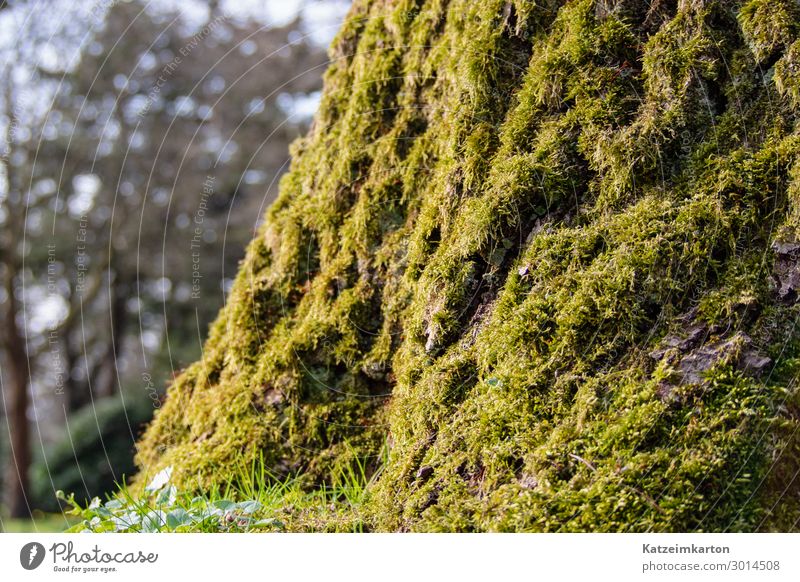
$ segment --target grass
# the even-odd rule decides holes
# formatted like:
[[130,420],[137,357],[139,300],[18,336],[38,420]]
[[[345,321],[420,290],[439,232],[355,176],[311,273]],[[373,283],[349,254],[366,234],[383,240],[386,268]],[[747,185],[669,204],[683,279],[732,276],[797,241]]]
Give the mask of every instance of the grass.
[[166,468],[159,472],[141,492],[123,484],[117,493],[104,502],[97,498],[85,506],[59,491],[58,496],[69,508],[65,515],[74,522],[67,532],[117,532],[144,533],[167,532],[190,533],[228,533],[325,530],[352,532],[365,531],[360,509],[365,501],[370,480],[366,463],[358,458],[333,475],[332,482],[309,491],[300,477],[279,478],[266,468],[262,458],[237,473],[236,477],[223,486],[214,487],[200,494],[180,490],[171,483],[172,468]]
[[56,533],[64,531],[65,527],[70,527],[76,523],[75,516],[56,513],[46,513],[35,511],[33,517],[29,519],[2,519],[2,533]]

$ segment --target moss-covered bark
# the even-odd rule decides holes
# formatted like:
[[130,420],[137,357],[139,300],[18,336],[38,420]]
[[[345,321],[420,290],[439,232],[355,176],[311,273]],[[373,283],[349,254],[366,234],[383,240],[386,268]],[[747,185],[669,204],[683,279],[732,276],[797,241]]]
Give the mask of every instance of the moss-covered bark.
[[635,531],[793,529],[800,515],[797,375],[800,274],[800,181],[798,111],[800,104],[800,14],[793,0],[542,0],[358,0],[333,46],[321,108],[311,134],[295,145],[292,168],[262,230],[250,246],[229,301],[210,333],[203,359],[181,374],[141,444],[139,464],[149,472],[170,464],[183,486],[209,486],[262,454],[278,474],[301,473],[315,486],[356,456],[375,458],[386,445],[389,457],[372,488],[365,525],[374,529],[431,530]]

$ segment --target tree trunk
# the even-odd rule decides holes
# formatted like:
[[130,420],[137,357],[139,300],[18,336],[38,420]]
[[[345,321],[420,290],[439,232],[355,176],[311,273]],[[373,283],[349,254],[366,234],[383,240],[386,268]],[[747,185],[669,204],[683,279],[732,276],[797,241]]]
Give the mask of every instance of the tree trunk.
[[63,341],[66,365],[65,376],[66,407],[68,414],[76,411],[85,405],[89,400],[88,387],[86,381],[79,381],[74,378],[72,373],[78,364],[80,355],[74,348],[69,336],[69,330],[67,330]]
[[117,359],[120,354],[127,322],[127,285],[118,273],[110,290],[110,335],[107,352],[102,364],[105,371],[97,388],[97,394],[102,397],[112,396],[117,392],[118,376]]
[[[722,2],[554,1],[529,0],[421,2],[356,1],[335,42],[314,127],[295,156],[203,350],[203,359],[173,380],[166,401],[138,445],[138,463],[150,474],[171,465],[177,487],[211,487],[235,478],[242,463],[264,462],[277,474],[290,470],[318,483],[360,459],[386,459],[357,518],[377,531],[735,531],[796,530],[800,521],[799,479],[786,480],[800,451],[787,435],[800,434],[796,380],[800,255],[800,138],[800,14],[789,1]],[[197,447],[201,434],[203,455],[184,454]]]
[[27,416],[28,403],[29,363],[25,342],[16,323],[17,303],[14,293],[14,273],[9,273],[6,283],[8,298],[6,303],[5,324],[5,339],[9,370],[8,396],[6,399],[11,448],[6,469],[5,487],[6,501],[9,516],[13,518],[30,517],[30,509],[27,496],[29,488],[28,473],[31,459],[30,448],[30,428]]

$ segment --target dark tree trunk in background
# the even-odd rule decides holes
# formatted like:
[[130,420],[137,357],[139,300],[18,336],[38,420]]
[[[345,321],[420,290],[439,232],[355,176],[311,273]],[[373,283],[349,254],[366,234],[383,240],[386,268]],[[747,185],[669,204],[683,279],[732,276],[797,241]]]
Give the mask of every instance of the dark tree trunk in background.
[[16,323],[17,301],[14,295],[14,273],[9,273],[6,282],[7,299],[6,304],[4,337],[9,369],[7,375],[9,382],[6,388],[7,421],[9,425],[10,437],[10,448],[4,481],[6,504],[9,516],[13,518],[22,518],[31,516],[27,498],[29,487],[28,473],[31,460],[30,449],[30,428],[27,416],[28,403],[29,363],[24,340]]
[[117,360],[121,351],[127,324],[127,294],[128,288],[127,283],[118,273],[114,275],[116,279],[110,288],[110,337],[106,354],[102,366],[105,371],[103,375],[102,380],[96,388],[97,394],[102,397],[111,396],[117,392],[118,384],[118,364]]
[[63,341],[65,357],[65,380],[66,406],[68,414],[77,410],[89,402],[88,388],[86,382],[77,380],[73,377],[73,372],[76,368],[79,362],[80,354],[73,348],[73,344],[69,338],[68,330],[65,334],[65,341]]

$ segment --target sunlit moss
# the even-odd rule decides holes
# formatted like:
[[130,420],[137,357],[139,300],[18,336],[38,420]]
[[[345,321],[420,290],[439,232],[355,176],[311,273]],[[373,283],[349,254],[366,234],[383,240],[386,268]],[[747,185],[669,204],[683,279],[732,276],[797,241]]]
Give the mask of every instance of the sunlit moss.
[[164,407],[140,442],[139,464],[146,473],[171,465],[178,485],[201,488],[230,480],[235,464],[263,457],[277,475],[298,474],[313,489],[359,457],[376,469],[385,443],[391,451],[359,517],[374,530],[662,531],[792,528],[800,515],[794,470],[798,465],[797,423],[795,297],[780,296],[774,243],[793,243],[798,224],[797,9],[784,0],[643,2],[628,0],[537,2],[526,0],[357,0],[332,49],[324,96],[313,130],[293,148],[294,162],[263,228],[251,245],[227,303],[211,331],[202,359],[175,380]]

